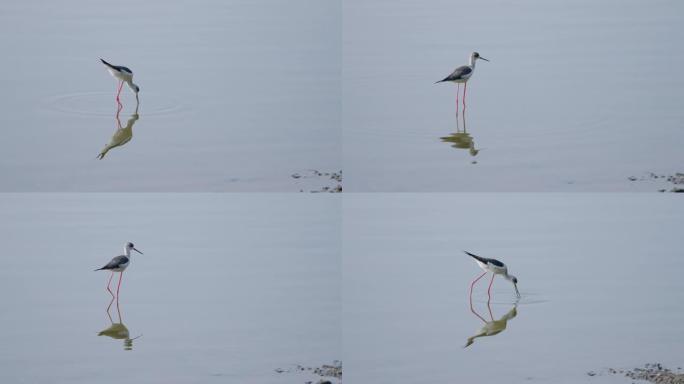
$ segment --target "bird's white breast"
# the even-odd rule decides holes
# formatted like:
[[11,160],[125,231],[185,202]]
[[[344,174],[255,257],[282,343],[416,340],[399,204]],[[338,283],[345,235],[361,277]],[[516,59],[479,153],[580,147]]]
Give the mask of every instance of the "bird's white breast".
[[119,266],[115,269],[113,270],[116,271],[121,272],[126,269],[130,262],[130,260],[118,265]]
[[132,75],[127,73],[114,70],[115,69],[108,68],[108,70],[112,76],[123,81],[127,82],[132,80]]
[[473,72],[470,72],[470,73],[462,75],[460,79],[454,81],[454,82],[459,83],[463,83],[467,82],[470,77],[472,76]]

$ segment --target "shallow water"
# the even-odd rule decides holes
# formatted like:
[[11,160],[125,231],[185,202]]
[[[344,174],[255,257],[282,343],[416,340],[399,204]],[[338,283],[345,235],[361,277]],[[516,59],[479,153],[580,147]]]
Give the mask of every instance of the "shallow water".
[[[340,280],[340,201],[332,196],[213,194],[72,194],[64,195],[42,194],[23,195],[1,194],[0,199],[0,227],[4,245],[0,278],[0,323],[4,332],[0,336],[0,383],[180,382],[187,383],[235,382],[264,383],[302,383],[315,377],[290,373],[275,373],[276,368],[291,369],[297,364],[317,366],[341,359]],[[102,271],[92,272],[120,253],[125,241],[132,241],[145,255],[133,254],[131,264],[124,274],[119,301],[122,328],[115,302],[107,314],[111,296],[105,289],[109,273]]]
[[[421,1],[352,0],[343,2],[343,142],[346,191],[653,191],[673,187],[660,179],[630,182],[628,177],[679,172],[684,161],[681,97],[684,80],[679,72],[684,65],[684,52],[679,48],[684,35],[684,4],[680,2],[604,1],[551,2],[534,0],[513,3],[501,1]],[[466,136],[462,121],[457,129],[455,114],[456,85],[446,83],[433,84],[467,61],[471,51],[477,51],[491,62],[478,61],[467,91]]]
[[[670,368],[680,367],[684,348],[684,335],[678,330],[684,319],[680,306],[684,299],[680,235],[684,210],[675,195],[654,199],[650,195],[552,194],[346,194],[344,200],[343,315],[345,380],[349,382],[393,383],[438,382],[574,383],[587,382],[630,382],[624,378],[605,374],[606,368],[631,368],[657,361]],[[482,272],[462,250],[501,259],[518,279],[522,298],[516,307],[513,286],[499,277],[493,281],[491,315],[487,306],[488,276],[475,285],[471,313],[468,284]],[[487,321],[507,319],[505,329],[496,335],[476,338],[470,346],[463,348]],[[603,376],[588,377],[590,370]]]
[[[22,1],[3,1],[0,5],[0,44],[4,51],[0,123],[3,128],[3,145],[0,154],[1,191],[300,191],[290,174],[311,168],[326,172],[340,171],[340,6],[338,2],[308,0],[286,1],[145,1],[120,0],[114,8],[108,3],[79,0],[56,4],[39,4]],[[115,100],[116,82],[99,61],[99,57],[131,68],[141,89],[139,115],[130,140],[98,162],[97,156],[118,127]],[[136,102],[131,91],[125,86],[122,93],[124,107],[120,117],[123,123],[134,113]]]

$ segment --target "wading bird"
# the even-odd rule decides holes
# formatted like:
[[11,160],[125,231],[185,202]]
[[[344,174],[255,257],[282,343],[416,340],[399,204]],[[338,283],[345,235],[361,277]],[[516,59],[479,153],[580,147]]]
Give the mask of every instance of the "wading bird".
[[124,250],[125,254],[112,258],[112,260],[104,266],[94,271],[105,270],[112,271],[107,287],[107,289],[113,297],[114,295],[110,288],[110,284],[115,272],[120,272],[120,277],[117,289],[116,297],[118,298],[123,273],[130,263],[131,257],[131,249],[141,254],[144,254],[136,249],[133,243],[129,242],[125,244]]
[[485,258],[475,255],[466,251],[463,252],[475,259],[477,263],[485,272],[472,282],[470,288],[470,293],[472,296],[472,291],[474,284],[488,272],[492,272],[492,278],[488,290],[488,296],[491,297],[490,293],[494,278],[498,274],[502,276],[513,283],[517,297],[520,298],[520,294],[517,287],[517,283],[518,281],[516,277],[508,274],[506,265],[500,261],[495,259]]
[[115,66],[100,58],[101,62],[105,65],[112,76],[119,80],[119,85],[117,93],[116,98],[117,103],[121,103],[119,97],[122,89],[123,83],[126,82],[127,84],[135,94],[137,102],[139,102],[138,94],[140,90],[139,86],[132,82],[133,76],[133,72],[129,68],[122,66]]
[[475,69],[476,60],[481,59],[486,61],[490,61],[480,56],[478,52],[472,52],[470,58],[469,64],[456,68],[450,75],[435,83],[448,82],[452,82],[457,84],[456,106],[458,111],[458,100],[460,89],[460,83],[464,83],[463,101],[463,105],[465,109],[465,102],[467,82],[473,74]]

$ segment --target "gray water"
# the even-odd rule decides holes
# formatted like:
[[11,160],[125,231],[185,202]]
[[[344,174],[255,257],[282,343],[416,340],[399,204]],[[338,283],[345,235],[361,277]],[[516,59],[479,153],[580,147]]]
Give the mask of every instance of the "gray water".
[[[675,1],[646,2],[637,0],[581,1],[469,1],[351,0],[343,2],[343,154],[347,191],[425,191],[654,191],[672,186],[659,180],[629,181],[629,177],[641,178],[652,172],[662,176],[683,171],[684,155],[680,145],[684,140],[682,99],[684,56],[680,43],[684,38],[684,3]],[[456,86],[448,83],[433,84],[467,61],[471,51],[477,51],[491,62],[478,61],[475,73],[468,84],[465,123],[456,124],[455,107]]]
[[[684,59],[679,43],[684,37],[684,6],[681,2],[605,1],[550,2],[539,0],[510,3],[499,1],[322,1],[308,0],[135,2],[127,0],[111,3],[78,0],[56,4],[8,0],[0,4],[0,44],[3,48],[0,124],[5,128],[0,155],[1,191],[306,191],[334,185],[325,180],[292,179],[291,175],[313,169],[325,172],[346,170],[348,191],[654,191],[672,186],[649,173],[666,176],[680,171],[684,156],[678,145],[684,138],[680,91],[684,85],[680,72]],[[480,61],[469,86],[466,112],[455,118],[453,84],[432,84],[463,64],[473,49],[492,61]],[[137,115],[131,91],[124,89],[124,109],[117,118],[114,96],[116,83],[98,61],[98,56],[132,69],[141,88],[141,103]],[[101,161],[96,157],[133,115],[137,117],[125,143],[110,150]]]
[[[666,176],[684,171],[682,89],[684,4],[676,1],[505,1],[329,0],[71,1],[49,2],[11,0],[0,2],[0,124],[4,130],[0,146],[0,304],[0,383],[174,382],[275,384],[317,382],[321,377],[298,369],[344,361],[347,383],[485,382],[620,383],[626,379],[606,373],[609,368],[632,368],[656,361],[670,368],[681,367],[684,287],[679,236],[684,210],[675,197],[655,194],[573,194],[565,192],[646,192],[673,188]],[[471,298],[467,287],[481,271],[461,250],[503,259],[518,278],[522,296],[517,302],[511,284],[497,277],[489,300],[486,279],[479,281]],[[129,240],[146,254],[134,254],[117,302],[105,289],[110,274],[92,271],[120,253]],[[491,61],[479,61],[464,104],[455,109],[456,86],[434,83],[465,63],[473,50]],[[121,109],[115,102],[116,84],[98,58],[131,68],[141,89],[139,105],[128,88],[123,88]],[[340,188],[343,168],[346,197],[254,192],[310,192]],[[86,193],[82,192],[251,192],[230,194]],[[375,194],[362,192],[428,192],[423,194]],[[564,192],[559,194],[516,194],[520,192]],[[483,326],[496,332],[482,337]]]
[[[110,383],[133,382],[160,383],[302,383],[317,377],[293,373],[275,373],[276,369],[292,370],[296,365],[317,366],[341,359],[340,216],[340,201],[332,196],[311,197],[296,195],[193,194],[187,195],[124,194],[4,195],[0,195],[0,231],[3,235],[3,266],[0,270],[0,322],[4,331],[0,336],[0,383]],[[125,241],[132,241],[145,255],[134,254],[122,282],[119,305],[121,321],[129,333],[120,339],[97,335],[115,324],[114,331],[122,331],[115,302],[107,315],[111,296],[105,289],[110,273],[94,270],[121,253]]]
[[[630,382],[624,378],[607,374],[607,368],[631,368],[657,361],[670,368],[682,367],[684,334],[679,330],[684,318],[680,303],[684,302],[684,281],[680,278],[684,263],[681,257],[681,229],[684,210],[675,195],[654,199],[647,195],[555,194],[346,194],[344,200],[343,309],[345,381],[352,383],[435,383],[440,382],[477,383],[561,383]],[[485,323],[469,309],[469,283],[482,272],[462,250],[502,260],[517,278],[522,297],[516,308],[513,286],[501,278],[494,279],[491,308],[494,321],[516,310],[502,333],[477,339],[465,349],[467,339],[476,334]],[[472,308],[480,316],[490,322],[487,300],[488,277],[475,285]],[[591,370],[602,376],[588,377]]]
[[[79,0],[63,2],[11,1],[0,2],[0,45],[3,50],[0,78],[2,85],[0,124],[4,127],[0,156],[0,191],[298,191],[302,188],[289,175],[309,169],[328,172],[341,170],[340,109],[340,3],[333,1],[300,0],[232,1],[123,1],[112,2]],[[140,105],[129,142],[111,150],[101,161],[96,158],[118,129],[115,98],[116,84],[98,58],[131,68],[140,90]],[[136,101],[131,91],[124,86],[120,119],[123,127],[135,112]]]

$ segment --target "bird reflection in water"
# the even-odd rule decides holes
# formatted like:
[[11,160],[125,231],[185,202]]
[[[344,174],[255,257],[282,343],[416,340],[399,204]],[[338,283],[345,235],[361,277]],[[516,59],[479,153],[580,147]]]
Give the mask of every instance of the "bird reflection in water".
[[472,293],[471,291],[470,300],[470,309],[473,314],[485,323],[474,335],[468,338],[464,348],[465,348],[473,344],[476,338],[496,335],[504,331],[507,326],[507,322],[517,316],[517,301],[510,310],[499,319],[494,321],[494,319],[489,299],[487,305],[490,321],[486,320],[486,318],[475,311],[472,302]]
[[[130,334],[128,328],[123,324],[119,303],[118,298],[112,297],[106,312],[110,321],[111,326],[98,333],[98,336],[107,336],[111,338],[123,341],[124,350],[132,350],[133,344],[133,340],[136,340],[143,335],[140,335],[130,339]],[[116,306],[118,317],[118,322],[115,323],[110,313],[111,306],[116,299]]]
[[[452,133],[448,136],[442,137],[439,139],[443,142],[451,143],[453,148],[460,149],[467,149],[472,157],[476,157],[480,150],[475,147],[474,138],[467,132],[466,125],[466,113],[464,109],[461,115],[462,120],[460,120],[457,112],[456,119],[456,132]],[[460,124],[462,121],[463,129],[461,130]],[[472,163],[474,164],[477,162],[473,159]]]
[[123,127],[119,116],[123,106],[119,104],[116,115],[117,128],[109,142],[98,155],[98,159],[103,159],[105,156],[111,149],[125,145],[132,139],[132,131],[134,123],[139,119],[138,110],[138,105],[136,105],[136,109],[135,111],[128,120],[126,126]]

